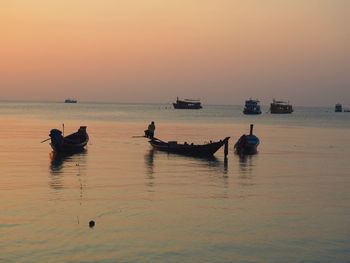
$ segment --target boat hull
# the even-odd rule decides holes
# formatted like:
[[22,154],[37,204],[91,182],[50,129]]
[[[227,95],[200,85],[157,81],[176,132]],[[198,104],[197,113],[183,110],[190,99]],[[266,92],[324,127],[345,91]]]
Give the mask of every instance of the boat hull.
[[164,142],[158,139],[154,139],[149,141],[153,148],[157,150],[166,152],[171,153],[192,156],[205,157],[209,157],[214,155],[221,147],[227,143],[230,137],[226,137],[224,140],[220,140],[220,141],[201,145],[185,144],[178,144],[175,142]]
[[52,149],[56,152],[63,153],[69,153],[80,152],[84,150],[86,145],[87,145],[88,141],[85,141],[85,142],[77,144],[72,143],[64,142],[61,144],[55,144],[51,142],[50,144]]
[[236,148],[236,150],[235,150],[237,154],[241,154],[250,155],[256,154],[258,152],[257,149],[258,145],[253,144],[251,145],[246,145],[245,147],[241,148]]
[[291,105],[285,105],[283,106],[279,105],[275,105],[271,104],[270,110],[271,114],[291,114],[293,111],[293,109]]
[[274,114],[290,114],[294,111],[272,111],[269,113]]
[[77,103],[77,100],[73,99],[67,99],[63,102],[66,103]]
[[254,110],[244,109],[243,113],[246,115],[258,115],[262,113],[260,109],[258,110]]
[[201,109],[202,107],[201,105],[193,104],[183,104],[173,103],[174,108],[177,109]]

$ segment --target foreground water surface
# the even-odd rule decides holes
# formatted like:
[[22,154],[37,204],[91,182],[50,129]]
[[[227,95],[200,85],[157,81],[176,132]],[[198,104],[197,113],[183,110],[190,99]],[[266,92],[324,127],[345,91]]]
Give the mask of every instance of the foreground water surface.
[[[0,103],[0,118],[2,125],[0,132],[0,234],[0,261],[7,262],[350,262],[350,184],[349,171],[350,141],[349,136],[350,114],[343,113],[339,115],[326,108],[297,108],[294,114],[285,116],[266,114],[259,116],[243,116],[239,106],[212,106],[200,111],[175,111],[164,105],[65,104],[55,103]],[[145,139],[131,137],[141,134],[151,120],[155,120],[157,138],[199,143],[231,136],[228,160],[224,161],[222,149],[210,160],[174,155],[153,151]],[[57,156],[52,152],[48,143],[41,143],[52,128],[60,128],[65,122],[65,134],[73,132],[81,125],[87,125],[91,140],[85,152],[69,156]],[[233,154],[233,145],[240,135],[248,131],[250,122],[255,124],[255,133],[261,140],[258,155],[242,157]],[[87,223],[94,219],[96,226],[90,229]]]

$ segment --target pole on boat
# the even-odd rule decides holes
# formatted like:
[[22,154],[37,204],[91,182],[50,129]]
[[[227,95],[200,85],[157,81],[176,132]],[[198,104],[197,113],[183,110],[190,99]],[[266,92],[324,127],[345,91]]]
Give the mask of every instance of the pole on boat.
[[64,136],[64,123],[62,124],[63,130],[63,138]]
[[228,140],[226,140],[224,148],[224,155],[226,160],[228,153],[228,147],[229,149],[228,144]]
[[46,139],[40,142],[41,143],[45,142],[51,139],[52,138],[47,138],[49,139]]
[[250,125],[250,135],[253,135],[253,126],[255,125],[251,124]]

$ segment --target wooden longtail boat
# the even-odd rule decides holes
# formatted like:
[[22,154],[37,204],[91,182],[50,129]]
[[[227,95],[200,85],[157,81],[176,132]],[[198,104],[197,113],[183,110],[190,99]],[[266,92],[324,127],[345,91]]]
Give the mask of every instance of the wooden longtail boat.
[[250,134],[248,135],[242,135],[237,141],[234,146],[234,148],[237,154],[253,154],[257,153],[257,148],[260,143],[260,141],[258,137],[254,135],[253,134],[253,124],[251,124],[250,127]]
[[225,139],[215,142],[211,142],[206,144],[197,145],[192,143],[193,144],[183,143],[185,144],[180,144],[175,141],[173,141],[165,142],[159,139],[155,138],[149,141],[153,148],[157,150],[164,151],[170,153],[180,154],[185,155],[203,157],[209,157],[214,155],[216,151],[220,149],[224,144],[228,145],[228,140],[229,142],[230,137],[226,137]]
[[52,148],[55,152],[77,152],[82,151],[87,144],[89,140],[89,137],[86,131],[86,126],[81,126],[78,130],[78,131],[69,135],[65,137],[63,136],[61,131],[57,129],[53,129],[51,130],[49,135],[51,139],[51,143],[50,144]]

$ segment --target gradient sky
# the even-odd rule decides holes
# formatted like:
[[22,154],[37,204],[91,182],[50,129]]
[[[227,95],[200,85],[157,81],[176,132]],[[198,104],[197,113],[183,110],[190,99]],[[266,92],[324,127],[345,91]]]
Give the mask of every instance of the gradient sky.
[[294,105],[332,106],[338,101],[350,107],[350,1],[344,0],[152,0],[64,0],[57,1],[37,0],[0,0],[0,100],[39,100],[60,101],[68,97],[74,97],[81,101],[136,102],[172,102],[177,96],[201,99],[204,103],[219,104],[243,104],[245,99],[251,97],[258,98],[266,105],[274,98],[290,100]]

